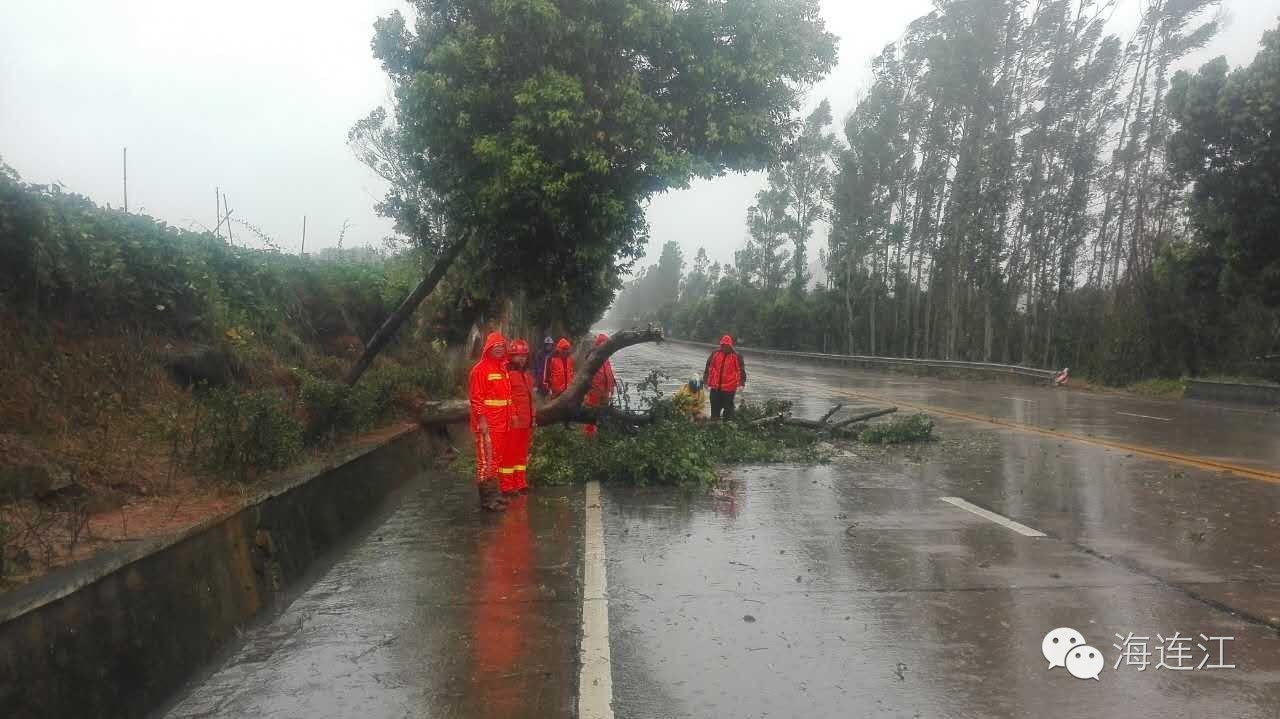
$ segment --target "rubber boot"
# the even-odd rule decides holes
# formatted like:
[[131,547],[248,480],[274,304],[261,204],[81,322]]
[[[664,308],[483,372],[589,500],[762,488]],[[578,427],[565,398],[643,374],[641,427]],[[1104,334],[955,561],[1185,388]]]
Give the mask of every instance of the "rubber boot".
[[478,490],[480,509],[487,511],[502,511],[506,509],[507,503],[502,497],[498,489],[497,481],[493,479],[489,479],[478,483]]

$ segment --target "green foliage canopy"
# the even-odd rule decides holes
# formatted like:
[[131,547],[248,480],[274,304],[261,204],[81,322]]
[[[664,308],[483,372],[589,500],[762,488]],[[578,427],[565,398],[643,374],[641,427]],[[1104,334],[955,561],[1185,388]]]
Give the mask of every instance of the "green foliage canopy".
[[1268,307],[1280,307],[1280,244],[1275,239],[1280,220],[1280,29],[1265,33],[1261,50],[1251,65],[1229,72],[1225,58],[1219,58],[1203,66],[1195,75],[1180,71],[1173,79],[1169,97],[1170,107],[1180,127],[1170,140],[1170,160],[1182,179],[1194,182],[1189,212],[1208,256],[1203,259],[1219,271],[1218,289],[1228,296],[1257,295]]
[[621,274],[642,251],[646,239],[645,202],[657,192],[686,186],[690,179],[763,168],[773,162],[794,131],[792,117],[803,89],[835,64],[835,38],[824,30],[816,0],[693,0],[676,4],[655,0],[585,3],[573,0],[416,0],[414,27],[398,11],[378,21],[373,46],[395,86],[398,141],[416,182],[430,191],[396,187],[388,201],[403,226],[415,226],[416,196],[433,195],[453,237],[477,238],[462,260],[474,292],[546,296],[579,314],[565,322],[572,326],[588,325],[611,300]]

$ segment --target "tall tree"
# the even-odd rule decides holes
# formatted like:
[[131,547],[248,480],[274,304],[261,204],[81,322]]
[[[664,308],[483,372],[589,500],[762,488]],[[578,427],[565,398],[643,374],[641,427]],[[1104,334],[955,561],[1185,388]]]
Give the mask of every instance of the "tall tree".
[[828,128],[833,120],[829,102],[825,99],[805,119],[800,133],[784,150],[777,167],[770,174],[770,186],[784,189],[789,205],[786,209],[787,223],[792,246],[791,283],[798,289],[805,289],[810,279],[808,268],[808,242],[812,236],[815,223],[826,219],[832,190],[832,157],[839,146],[835,136]]
[[[805,87],[827,72],[835,60],[835,39],[824,29],[816,0],[742,0],[738,2],[639,0],[586,4],[572,0],[415,0],[413,26],[397,11],[377,22],[373,49],[394,85],[398,152],[410,169],[411,182],[391,186],[387,207],[404,208],[417,193],[437,197],[453,243],[468,243],[459,254],[468,279],[479,290],[558,296],[574,313],[573,326],[586,324],[612,300],[621,274],[639,254],[647,237],[643,206],[652,195],[702,177],[769,166],[790,136],[789,120]],[[375,337],[381,344],[432,287],[421,288]],[[359,365],[366,366],[381,345],[371,340]]]
[[1280,243],[1275,240],[1280,214],[1280,28],[1265,32],[1261,51],[1249,66],[1229,72],[1224,57],[1206,64],[1194,75],[1182,71],[1175,76],[1167,100],[1178,125],[1169,145],[1170,158],[1181,182],[1194,182],[1190,215],[1203,251],[1217,271],[1215,290],[1229,298],[1253,295],[1269,308],[1280,309]]
[[[757,193],[756,204],[748,209],[747,221],[749,238],[746,246],[735,255],[738,271],[747,282],[755,283],[770,293],[774,293],[784,287],[793,268],[791,261],[791,252],[786,246],[794,235],[793,220],[787,211],[792,204],[792,196],[782,183],[771,180],[769,187]],[[770,177],[776,177],[776,170]]]

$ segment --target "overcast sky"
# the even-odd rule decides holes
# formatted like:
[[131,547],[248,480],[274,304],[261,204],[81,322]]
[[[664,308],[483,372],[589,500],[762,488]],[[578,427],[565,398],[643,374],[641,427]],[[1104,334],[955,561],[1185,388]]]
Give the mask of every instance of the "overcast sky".
[[[345,143],[347,129],[374,106],[389,101],[389,86],[369,49],[373,20],[404,4],[389,0],[318,2],[311,0],[222,0],[212,3],[177,0],[7,0],[0,4],[0,157],[30,182],[59,182],[102,203],[121,204],[121,147],[129,147],[129,207],[183,227],[211,226],[215,217],[214,187],[221,186],[237,216],[255,223],[287,249],[298,248],[303,215],[308,216],[308,249],[334,245],[344,220],[350,221],[346,245],[377,244],[392,228],[372,210],[384,190],[382,182],[353,158]],[[714,260],[729,261],[745,237],[745,212],[764,180],[759,174],[722,178],[657,198],[650,207],[652,257],[666,240],[679,240],[689,258],[703,245]],[[839,67],[812,92],[810,106],[828,97],[839,122],[867,83],[869,59],[933,4],[925,0],[868,1],[826,0],[822,4],[829,30],[841,37]],[[1263,31],[1276,26],[1280,0],[1226,0],[1231,22],[1210,47],[1190,59],[1193,66],[1222,53],[1236,66],[1252,59]],[[1136,10],[1138,0],[1120,0]]]

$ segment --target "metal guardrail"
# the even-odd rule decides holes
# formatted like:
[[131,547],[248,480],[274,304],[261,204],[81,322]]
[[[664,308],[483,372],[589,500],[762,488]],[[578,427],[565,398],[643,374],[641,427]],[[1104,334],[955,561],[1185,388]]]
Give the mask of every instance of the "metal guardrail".
[[1195,379],[1185,379],[1186,390],[1183,397],[1191,399],[1270,406],[1280,406],[1280,385],[1274,385]]
[[[753,355],[786,357],[834,363],[895,367],[914,367],[928,369],[949,369],[1024,377],[1053,383],[1056,371],[1022,366],[983,362],[973,362],[953,360],[937,360],[804,352],[748,347],[743,347],[744,351]],[[673,343],[714,349],[719,346],[714,344],[668,337],[664,340]]]

